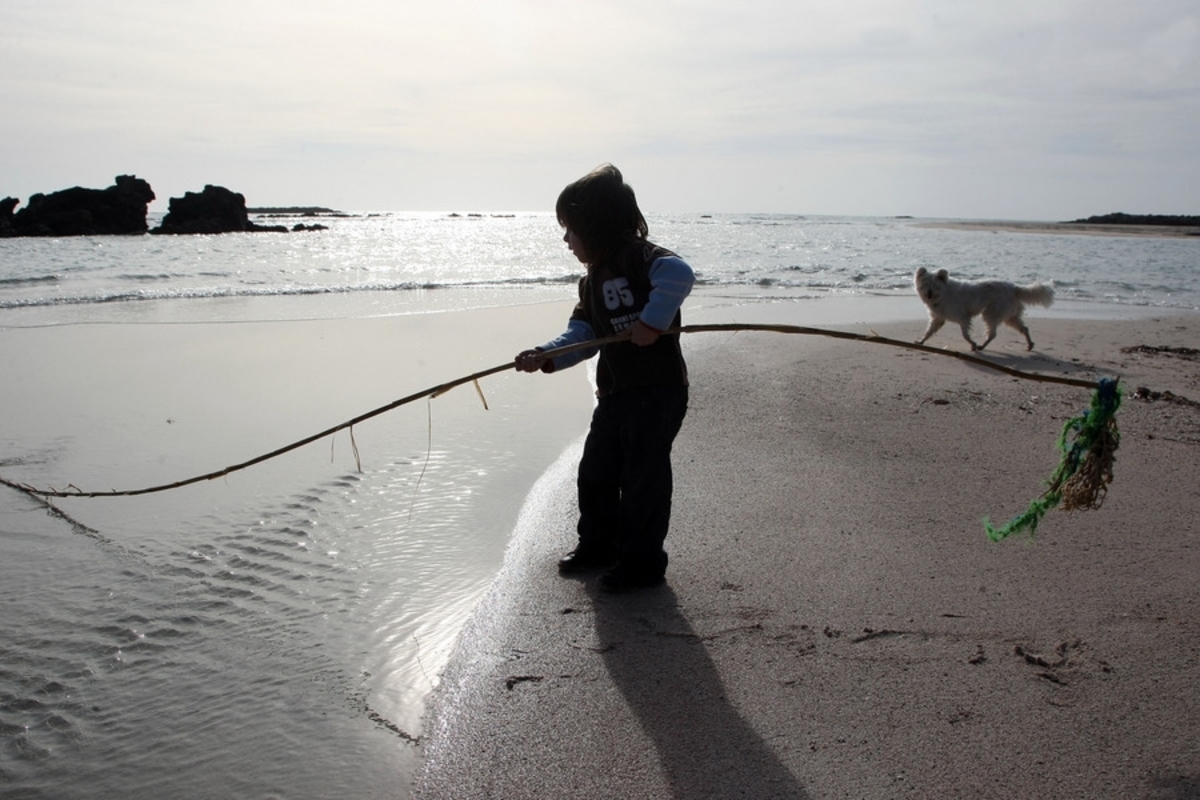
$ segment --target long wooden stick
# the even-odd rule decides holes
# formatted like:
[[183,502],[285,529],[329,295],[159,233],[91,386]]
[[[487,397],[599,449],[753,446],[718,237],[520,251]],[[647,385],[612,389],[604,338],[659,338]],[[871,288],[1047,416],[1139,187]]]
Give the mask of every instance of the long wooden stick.
[[[0,484],[39,498],[58,497],[96,498],[103,497],[134,496],[167,491],[223,477],[280,456],[407,404],[426,397],[435,397],[463,384],[475,382],[482,378],[515,368],[515,361],[509,361],[408,395],[305,438],[237,464],[218,470],[169,483],[131,490],[83,491],[73,486],[66,490],[44,489],[0,477]],[[895,346],[935,354],[954,357],[1020,378],[1086,388],[1097,388],[1095,381],[1025,372],[989,361],[976,355],[891,339],[873,334],[868,335],[825,329],[791,325],[727,323],[717,324],[686,325],[670,330],[665,334],[754,331],[787,334],[816,335],[862,342]],[[625,340],[629,336],[628,332],[546,351],[545,355],[552,358]]]
[[759,331],[789,334],[817,335],[861,342],[888,345],[956,358],[1024,379],[1092,389],[1097,388],[1097,381],[1027,372],[999,364],[973,354],[943,349],[917,343],[891,339],[874,334],[863,334],[791,325],[759,324],[684,325],[676,330],[680,332],[692,333],[701,332]]

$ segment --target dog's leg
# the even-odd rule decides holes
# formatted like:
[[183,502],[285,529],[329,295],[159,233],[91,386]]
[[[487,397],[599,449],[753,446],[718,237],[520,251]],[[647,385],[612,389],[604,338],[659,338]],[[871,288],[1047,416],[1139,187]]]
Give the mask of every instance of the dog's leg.
[[996,334],[995,328],[989,325],[988,328],[988,334],[986,338],[983,343],[979,345],[976,349],[982,350],[995,338]]
[[1027,351],[1031,351],[1034,346],[1030,333],[1027,327],[1020,318],[1016,318],[1006,321],[1010,326],[1022,333],[1027,342]]
[[970,319],[960,324],[963,338],[970,344],[972,351],[974,351],[982,348],[974,342],[970,335]]
[[931,318],[931,319],[923,337],[916,343],[923,344],[944,325],[945,320],[941,318]]

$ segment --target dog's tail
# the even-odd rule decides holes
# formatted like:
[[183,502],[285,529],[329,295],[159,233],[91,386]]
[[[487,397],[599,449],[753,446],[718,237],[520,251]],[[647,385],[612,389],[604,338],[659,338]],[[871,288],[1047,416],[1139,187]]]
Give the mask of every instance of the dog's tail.
[[1023,303],[1048,307],[1052,305],[1054,298],[1054,290],[1053,286],[1037,283],[1026,287],[1018,287],[1016,291],[1017,298]]

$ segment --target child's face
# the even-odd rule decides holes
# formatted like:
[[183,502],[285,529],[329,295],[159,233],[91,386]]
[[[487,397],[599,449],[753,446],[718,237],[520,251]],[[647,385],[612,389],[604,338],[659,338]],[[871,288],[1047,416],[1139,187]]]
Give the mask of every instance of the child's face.
[[567,228],[563,238],[568,247],[580,262],[586,265],[590,263],[586,250],[581,240],[574,232]]

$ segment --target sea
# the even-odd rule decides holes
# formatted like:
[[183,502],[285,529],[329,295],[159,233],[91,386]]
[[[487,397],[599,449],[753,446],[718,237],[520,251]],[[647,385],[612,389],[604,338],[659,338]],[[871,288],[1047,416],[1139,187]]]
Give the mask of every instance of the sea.
[[[358,468],[330,467],[322,456],[251,467],[242,478],[142,498],[54,501],[53,509],[19,491],[0,485],[0,795],[4,798],[406,798],[420,758],[424,710],[467,617],[498,569],[526,492],[584,433],[592,401],[583,370],[577,382],[508,402],[485,384],[499,417],[435,411],[419,404],[401,421],[337,441],[342,465],[353,448]],[[392,380],[413,392],[485,367],[436,327],[479,313],[549,309],[565,323],[580,273],[552,213],[348,212],[315,217],[257,217],[260,224],[320,223],[326,230],[245,234],[0,239],[0,361],[31,384],[9,383],[0,431],[0,476],[24,482],[70,484],[77,468],[124,484],[196,462],[177,450],[200,446],[215,467],[238,461],[254,432],[233,413],[213,411],[204,434],[149,441],[138,428],[89,415],[89,410],[158,390],[151,379],[83,364],[66,376],[54,349],[96,330],[119,363],[134,364],[195,341],[194,326],[243,326],[245,349],[279,347],[279,326],[340,321],[432,331],[420,344],[426,357]],[[777,321],[806,324],[911,320],[916,339],[927,317],[911,287],[916,268],[947,269],[958,279],[1053,283],[1056,305],[1035,314],[1105,318],[1200,311],[1200,239],[964,229],[951,220],[765,214],[649,215],[651,238],[692,263],[698,282],[685,308],[685,322]],[[244,410],[322,392],[331,424],[367,411],[377,365],[363,368],[361,387],[349,363],[339,374],[336,393],[320,370],[298,375],[274,393],[249,392],[236,400]],[[204,362],[222,392],[194,394],[196,409],[215,404],[254,379],[252,368],[223,371],[219,354]],[[494,326],[478,333],[512,353],[557,335],[561,325],[532,341]],[[122,453],[133,453],[137,469],[121,475]],[[35,415],[19,400],[36,389]]]

